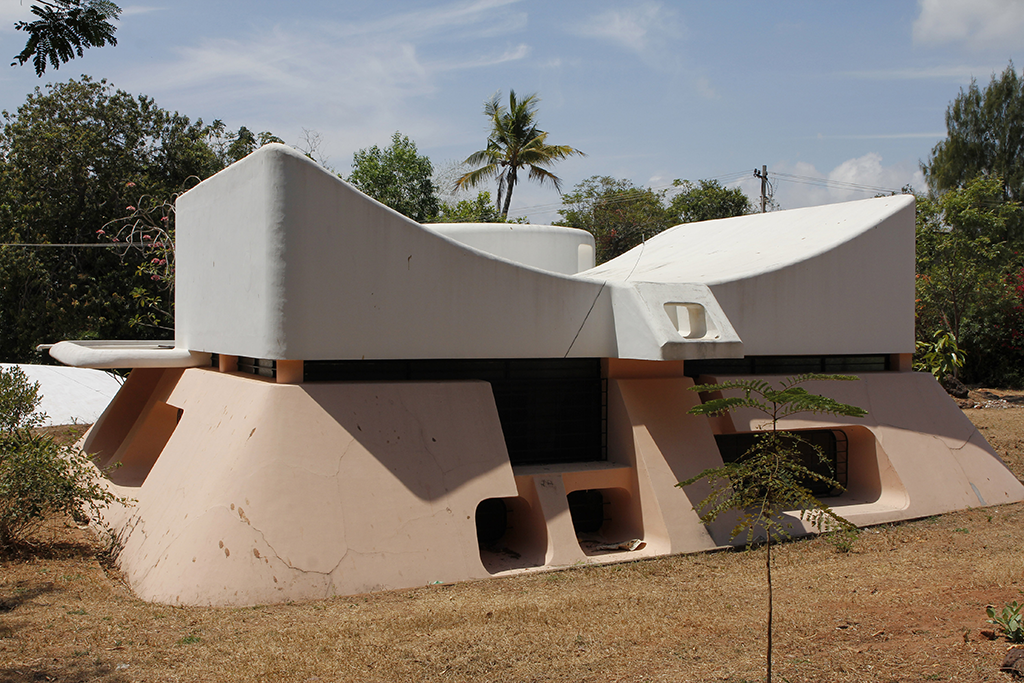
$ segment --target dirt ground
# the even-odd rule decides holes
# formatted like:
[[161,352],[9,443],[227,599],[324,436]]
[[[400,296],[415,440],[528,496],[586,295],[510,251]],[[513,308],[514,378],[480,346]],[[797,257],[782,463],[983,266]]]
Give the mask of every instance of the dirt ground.
[[[454,585],[444,585],[313,602],[248,608],[179,608],[139,602],[108,566],[88,533],[54,523],[36,548],[0,556],[0,683],[104,681],[726,681],[763,681],[765,596],[763,549],[683,556]],[[987,638],[985,606],[1024,600],[1024,503],[969,511],[863,530],[851,552],[839,552],[825,537],[795,541],[778,549],[776,571],[775,677],[779,681],[1012,681],[998,669],[1008,646],[1005,640]],[[1024,479],[1024,392],[974,391],[964,409],[1018,477]]]

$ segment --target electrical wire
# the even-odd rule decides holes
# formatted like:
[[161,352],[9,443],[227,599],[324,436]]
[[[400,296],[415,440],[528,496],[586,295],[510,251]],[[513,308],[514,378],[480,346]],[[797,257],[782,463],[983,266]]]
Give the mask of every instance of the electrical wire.
[[[670,197],[675,193],[670,192],[674,189],[682,192],[681,186],[673,183],[646,188],[634,188],[626,190],[617,191],[614,197],[602,200],[601,204],[604,206],[631,202],[641,198],[651,192],[667,191]],[[517,216],[525,215],[530,212],[543,212],[564,207],[564,202],[560,201],[555,203],[518,207],[509,212]],[[738,171],[700,179],[706,181],[718,181],[722,183],[728,183],[749,176],[749,171]]]
[[112,248],[135,247],[153,247],[152,243],[148,242],[120,242],[107,244],[95,243],[0,243],[0,247],[52,248]]

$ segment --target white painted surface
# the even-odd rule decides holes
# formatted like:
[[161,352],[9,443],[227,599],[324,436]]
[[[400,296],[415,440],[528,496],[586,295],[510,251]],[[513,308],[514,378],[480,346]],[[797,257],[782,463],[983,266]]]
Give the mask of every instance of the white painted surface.
[[520,264],[565,275],[572,275],[595,266],[595,243],[593,235],[587,231],[560,226],[480,223],[440,223],[425,226],[460,243],[501,258]]
[[[740,355],[739,341],[703,285],[676,283],[660,287],[657,300],[641,297],[633,284],[584,280],[518,264],[469,247],[410,220],[367,197],[294,150],[282,145],[268,145],[182,195],[177,201],[176,340],[179,348],[272,359],[505,358],[616,357],[656,359]],[[696,294],[703,298],[722,333],[718,338],[687,338],[673,327],[664,303],[690,301]]]
[[51,357],[69,366],[103,369],[111,369],[145,367],[167,368],[172,367],[197,367],[210,365],[211,359],[210,354],[191,351],[181,348],[175,348],[174,344],[148,341],[112,340],[81,340],[79,341],[62,341],[52,346],[49,351]]
[[581,278],[627,282],[702,283],[708,286],[743,341],[745,355],[908,353],[914,352],[914,198],[898,196],[680,225],[658,235],[620,257],[580,274]]
[[[41,396],[39,410],[47,414],[45,425],[91,424],[97,420],[121,386],[121,380],[112,374],[98,370],[72,367],[29,365],[16,365],[24,371],[30,382],[38,382]],[[15,367],[11,364],[0,364],[0,368]]]
[[676,226],[610,262],[574,275],[565,274],[589,263],[592,237],[582,231],[546,226],[470,225],[425,227],[372,200],[289,147],[270,144],[185,193],[177,202],[176,349],[158,351],[54,347],[63,362],[103,367],[196,365],[212,353],[282,360],[591,357],[667,360],[764,355],[894,354],[914,351],[914,205],[911,197],[894,197]]

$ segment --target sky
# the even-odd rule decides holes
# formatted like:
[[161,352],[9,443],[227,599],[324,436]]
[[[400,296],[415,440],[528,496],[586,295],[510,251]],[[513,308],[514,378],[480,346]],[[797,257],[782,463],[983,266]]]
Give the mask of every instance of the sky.
[[[316,155],[337,172],[348,174],[354,151],[374,145],[386,146],[396,130],[411,138],[442,172],[485,146],[488,129],[482,105],[496,93],[538,94],[538,122],[552,144],[570,145],[586,153],[555,166],[566,191],[589,176],[608,175],[657,189],[671,188],[673,179],[716,179],[759,200],[760,184],[752,172],[766,165],[777,205],[785,209],[865,198],[909,184],[919,191],[927,190],[919,166],[945,134],[946,107],[974,78],[983,86],[1024,51],[1024,0],[860,0],[856,3],[817,0],[708,2],[640,0],[481,0],[372,2],[292,0],[122,0],[116,47],[94,49],[38,79],[30,65],[0,67],[0,109],[14,112],[34,88],[87,74],[193,118],[273,133],[306,152],[316,140]],[[559,195],[553,187],[521,182],[514,192],[510,214],[543,224],[558,219]],[[31,20],[31,0],[0,0],[0,54],[17,55],[27,35],[12,28],[17,20]]]

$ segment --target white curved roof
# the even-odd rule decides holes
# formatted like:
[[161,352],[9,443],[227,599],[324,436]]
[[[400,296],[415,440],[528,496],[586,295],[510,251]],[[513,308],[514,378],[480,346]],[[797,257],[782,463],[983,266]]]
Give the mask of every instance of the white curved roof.
[[619,257],[578,275],[582,278],[618,282],[700,283],[708,286],[743,342],[745,356],[913,353],[914,349],[914,283],[915,199],[911,196],[895,196],[681,225],[669,229]]
[[84,344],[54,346],[62,361],[88,365],[111,363],[194,365],[213,353],[283,360],[588,357],[672,360],[759,355],[908,354],[914,350],[914,199],[894,197],[676,226],[607,264],[576,273],[592,252],[590,237],[565,228],[470,226],[431,229],[376,202],[289,147],[269,144],[198,185],[177,200],[175,345],[171,350]]
[[695,282],[713,285],[756,277],[823,255],[873,230],[898,213],[914,206],[914,197],[906,195],[896,196],[678,225],[653,237],[629,252],[581,274],[585,277],[620,281]]
[[[318,360],[351,359],[615,357],[662,360],[742,354],[740,342],[704,285],[684,283],[652,288],[573,277],[512,259],[521,258],[490,237],[486,241],[500,256],[457,241],[383,206],[285,145],[268,145],[191,189],[177,200],[176,273],[176,348],[194,351],[275,359]],[[526,242],[569,239],[579,259],[578,247],[591,245],[573,231],[526,228]],[[696,335],[699,325],[679,321],[678,304],[696,306],[713,333]]]

